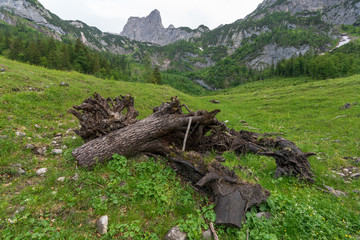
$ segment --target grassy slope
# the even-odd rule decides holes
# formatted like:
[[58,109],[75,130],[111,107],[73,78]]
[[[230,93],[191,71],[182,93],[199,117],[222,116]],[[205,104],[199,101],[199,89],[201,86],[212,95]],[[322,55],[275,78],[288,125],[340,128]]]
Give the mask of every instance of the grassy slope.
[[[318,156],[310,159],[317,183],[312,186],[305,185],[292,178],[282,178],[275,181],[272,177],[276,166],[273,159],[251,155],[240,158],[240,163],[246,170],[236,173],[251,181],[257,181],[272,192],[271,199],[260,208],[273,214],[272,220],[260,220],[254,217],[255,211],[247,215],[247,222],[242,230],[217,228],[223,239],[246,239],[246,229],[250,228],[251,239],[342,239],[359,234],[359,196],[352,191],[360,188],[360,180],[343,179],[331,171],[341,172],[343,168],[360,167],[350,160],[344,160],[343,156],[360,157],[360,104],[346,110],[338,110],[346,103],[360,102],[360,76],[322,81],[313,81],[309,79],[276,79],[251,83],[210,96],[200,97],[189,96],[166,86],[106,81],[73,72],[68,73],[30,66],[0,58],[0,63],[8,68],[6,72],[0,75],[0,134],[9,137],[0,141],[0,197],[0,233],[5,238],[12,239],[35,238],[39,239],[54,238],[97,238],[93,221],[102,215],[109,215],[110,233],[107,237],[128,238],[126,234],[131,234],[141,239],[147,237],[156,239],[155,233],[160,239],[167,230],[178,223],[196,235],[197,227],[204,222],[196,210],[206,203],[189,187],[179,181],[163,162],[153,164],[151,160],[141,159],[114,161],[107,165],[103,165],[90,172],[83,169],[77,169],[71,156],[71,150],[83,143],[79,138],[73,139],[73,133],[66,134],[67,129],[77,127],[77,122],[66,110],[81,102],[95,91],[105,96],[115,97],[120,94],[132,93],[136,100],[136,106],[142,119],[151,113],[151,108],[176,95],[192,109],[222,109],[218,119],[229,121],[228,125],[238,130],[255,128],[260,132],[281,132],[305,151],[317,152]],[[51,143],[58,132],[63,133],[63,144],[68,147],[62,156],[55,156],[50,153],[54,147]],[[323,183],[349,194],[345,197],[337,198],[321,191]],[[24,147],[29,143],[39,146],[49,146],[46,156],[35,155]],[[236,167],[239,163],[233,154],[225,153],[229,167]],[[22,205],[26,209],[16,215],[17,223],[11,225],[7,220]],[[45,177],[36,177],[35,170],[46,166],[49,170]],[[13,163],[20,163],[27,173],[19,177]],[[15,137],[15,131],[26,132],[26,137]],[[69,179],[76,173],[80,175],[78,183]],[[66,176],[65,183],[57,183],[56,178]],[[209,103],[211,99],[221,100],[221,104],[216,105]],[[59,87],[60,82],[68,82],[70,87]],[[40,91],[30,91],[28,87],[36,88]],[[332,120],[339,115],[348,116]],[[249,125],[243,124],[240,120],[245,120]],[[35,124],[40,125],[40,129],[35,128]]]

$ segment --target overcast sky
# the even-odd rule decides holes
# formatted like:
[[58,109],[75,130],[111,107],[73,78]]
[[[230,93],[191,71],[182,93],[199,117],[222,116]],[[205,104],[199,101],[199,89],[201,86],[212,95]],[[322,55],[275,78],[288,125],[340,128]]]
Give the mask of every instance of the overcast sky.
[[164,27],[168,27],[171,23],[176,27],[186,26],[194,29],[203,24],[212,29],[222,24],[231,23],[246,16],[252,12],[263,0],[216,0],[179,0],[175,1],[167,0],[39,0],[43,6],[64,20],[80,20],[91,26],[94,26],[105,32],[120,33],[130,16],[143,17],[149,15],[152,10],[157,9],[160,11]]

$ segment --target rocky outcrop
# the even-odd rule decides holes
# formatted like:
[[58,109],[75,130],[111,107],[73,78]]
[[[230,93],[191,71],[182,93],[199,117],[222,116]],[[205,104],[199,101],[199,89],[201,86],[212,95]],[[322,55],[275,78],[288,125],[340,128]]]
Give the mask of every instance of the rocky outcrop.
[[120,35],[136,41],[154,43],[160,45],[166,45],[175,42],[179,40],[187,40],[194,37],[200,37],[203,32],[210,31],[206,26],[201,26],[195,30],[193,30],[186,28],[175,28],[172,24],[168,28],[164,28],[162,22],[159,10],[154,9],[147,17],[139,18],[141,17],[131,17],[129,18]]
[[338,24],[352,25],[359,21],[360,15],[360,2],[357,0],[300,0],[296,1],[272,0],[266,0],[260,4],[258,8],[251,14],[246,18],[255,20],[263,18],[266,15],[271,14],[275,12],[289,12],[293,15],[300,13],[307,13],[318,12],[322,14],[322,20],[327,23]]
[[[45,27],[59,34],[64,34],[64,32],[61,28],[54,25],[48,22],[47,19],[51,19],[51,15],[41,4],[36,1],[32,2],[24,0],[0,0],[0,9],[4,10],[23,18],[36,23]],[[10,24],[13,24],[13,22],[9,22],[5,21]]]
[[283,59],[289,59],[289,58],[297,56],[301,54],[303,55],[308,51],[310,50],[310,46],[306,45],[301,46],[297,47],[291,46],[279,46],[276,44],[273,43],[266,45],[261,53],[256,56],[255,58],[248,61],[248,66],[259,70],[269,66],[272,64],[277,65],[275,64],[279,62]]

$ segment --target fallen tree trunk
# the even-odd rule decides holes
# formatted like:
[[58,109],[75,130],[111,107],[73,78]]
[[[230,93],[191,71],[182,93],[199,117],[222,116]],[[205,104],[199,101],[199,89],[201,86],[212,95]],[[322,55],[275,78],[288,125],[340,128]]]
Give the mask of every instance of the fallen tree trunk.
[[[93,99],[89,98],[81,106],[74,106],[74,110],[68,110],[80,120],[81,128],[77,133],[87,142],[73,151],[74,156],[81,167],[92,167],[96,164],[109,160],[113,154],[123,155],[128,157],[146,153],[165,156],[169,160],[169,164],[183,177],[190,181],[194,186],[207,193],[216,203],[215,211],[217,215],[216,223],[240,227],[245,217],[245,212],[252,206],[257,205],[266,200],[270,193],[259,185],[255,185],[241,181],[234,172],[216,161],[206,164],[202,158],[202,154],[212,150],[221,154],[225,151],[234,151],[238,154],[250,153],[274,157],[277,164],[276,178],[284,175],[295,176],[303,180],[313,181],[309,163],[307,157],[313,153],[304,153],[293,143],[283,138],[278,138],[265,137],[258,133],[242,131],[229,130],[225,124],[219,121],[215,117],[221,110],[191,112],[187,114],[182,113],[182,105],[177,97],[173,97],[170,102],[164,103],[160,106],[153,109],[155,113],[142,120],[135,119],[138,114],[134,107],[134,102],[130,95],[106,100],[96,93]],[[189,153],[180,150],[185,148]]]

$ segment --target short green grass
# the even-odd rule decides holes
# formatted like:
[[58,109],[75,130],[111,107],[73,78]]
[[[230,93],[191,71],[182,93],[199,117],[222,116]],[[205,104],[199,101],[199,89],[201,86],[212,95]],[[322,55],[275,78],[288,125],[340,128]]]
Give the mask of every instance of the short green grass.
[[[235,170],[240,177],[252,182],[256,182],[271,191],[271,196],[265,204],[248,212],[246,222],[241,230],[216,226],[220,239],[245,239],[249,229],[250,239],[333,239],[360,238],[360,197],[352,190],[360,190],[360,181],[337,175],[343,168],[354,169],[360,167],[351,159],[343,157],[360,157],[360,103],[360,83],[360,76],[320,81],[314,81],[307,78],[285,79],[272,79],[251,83],[206,96],[196,97],[185,94],[166,86],[103,80],[73,72],[53,71],[0,58],[0,64],[6,65],[6,71],[0,74],[0,233],[1,239],[86,239],[99,238],[94,223],[102,215],[109,215],[109,232],[103,239],[161,239],[171,227],[178,225],[193,239],[198,239],[202,230],[206,229],[214,217],[211,203],[178,177],[166,164],[166,159],[155,160],[142,157],[131,159],[116,156],[109,163],[97,166],[93,171],[77,168],[71,153],[73,149],[81,145],[82,141],[69,129],[78,127],[78,121],[66,111],[90,96],[95,91],[106,97],[130,93],[135,97],[135,103],[141,119],[147,117],[154,107],[176,95],[192,110],[220,108],[218,118],[237,130],[246,130],[262,132],[279,132],[297,144],[301,149],[319,154],[310,159],[316,182],[311,186],[292,178],[273,179],[272,175],[276,168],[274,159],[252,155],[238,157],[230,152],[225,153],[226,165]],[[67,146],[62,155],[51,155],[55,133],[62,133],[61,146]],[[338,198],[322,191],[324,184],[349,194]],[[47,146],[46,155],[37,155],[25,148],[28,143],[40,147]],[[273,216],[269,219],[259,219],[254,216],[259,211],[269,211]],[[44,177],[37,176],[34,171],[44,167],[49,168]],[[20,164],[26,174],[18,175],[15,163]],[[344,110],[339,109],[346,103],[353,103],[352,108]],[[17,131],[26,133],[25,137],[15,136]],[[220,104],[209,103],[211,99],[220,100]],[[78,181],[70,180],[76,173],[79,177]],[[61,183],[56,179],[65,176],[65,181]],[[60,86],[60,82],[68,82],[69,86]]]

